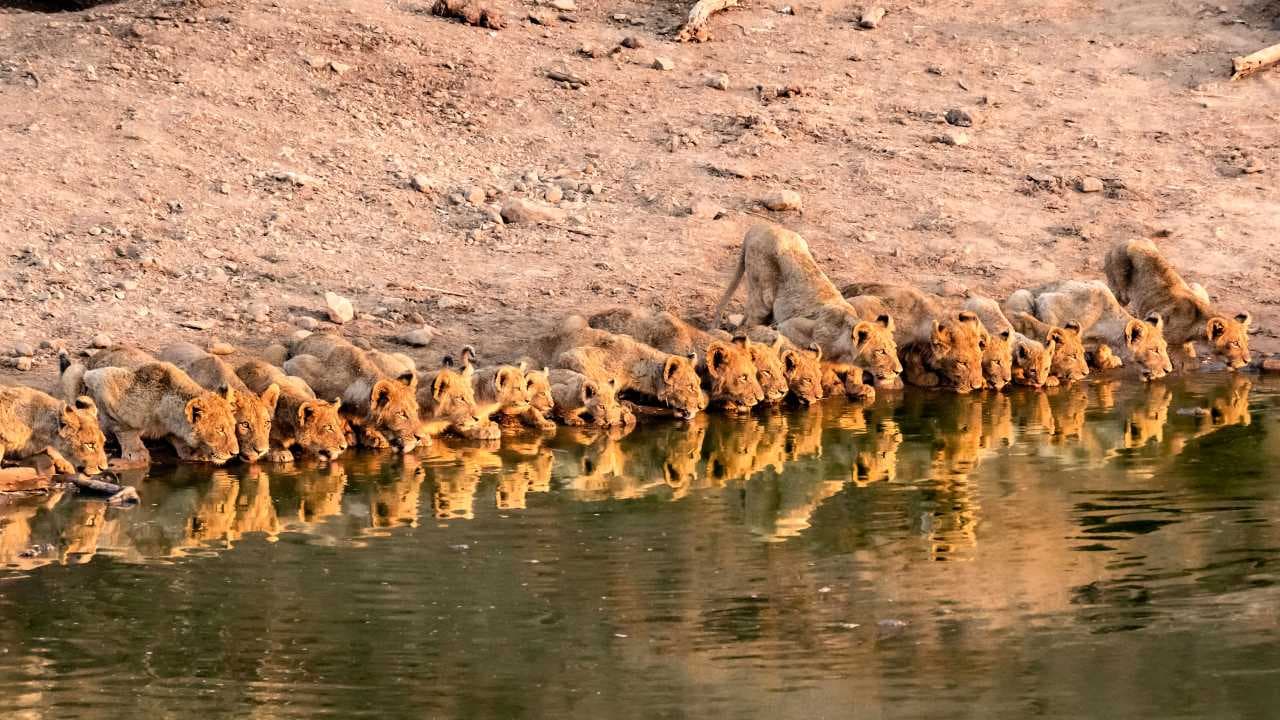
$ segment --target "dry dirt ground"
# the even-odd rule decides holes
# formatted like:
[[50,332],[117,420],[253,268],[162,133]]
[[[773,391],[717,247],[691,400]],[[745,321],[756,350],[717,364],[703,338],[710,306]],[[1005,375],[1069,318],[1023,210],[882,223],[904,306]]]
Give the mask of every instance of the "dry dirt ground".
[[[1099,276],[1104,248],[1125,237],[1150,236],[1226,305],[1254,311],[1257,347],[1275,349],[1280,317],[1280,70],[1229,83],[1230,58],[1280,41],[1280,2],[1040,0],[891,2],[878,30],[857,30],[858,4],[804,0],[754,0],[714,18],[708,44],[673,42],[686,3],[578,0],[575,11],[496,0],[509,25],[495,32],[432,17],[429,0],[130,1],[55,14],[35,2],[0,3],[0,249],[7,259],[0,283],[0,352],[19,342],[84,348],[97,333],[152,348],[176,338],[260,348],[320,315],[325,290],[352,298],[359,314],[345,331],[381,345],[424,322],[440,331],[431,347],[413,352],[428,362],[470,341],[495,360],[514,354],[553,317],[621,302],[657,306],[704,318],[726,282],[743,232],[763,214],[804,234],[832,278],[937,282],[997,293],[1056,277]],[[568,217],[551,225],[495,225],[493,209],[512,197],[545,198],[549,190]],[[770,213],[758,201],[783,188],[800,193],[803,211]],[[52,351],[40,350],[26,381],[48,382],[57,370]],[[973,127],[951,127],[943,116],[952,107],[970,113]],[[1086,176],[1102,180],[1102,192],[1080,193],[1074,183]],[[554,69],[582,79],[577,87],[546,77]],[[969,143],[951,146],[936,139],[961,131]],[[707,85],[723,72],[727,90]]]

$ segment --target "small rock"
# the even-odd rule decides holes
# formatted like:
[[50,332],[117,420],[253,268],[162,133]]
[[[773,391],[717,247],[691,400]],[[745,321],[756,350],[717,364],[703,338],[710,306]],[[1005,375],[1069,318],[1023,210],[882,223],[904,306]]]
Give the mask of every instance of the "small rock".
[[596,58],[604,57],[608,55],[608,51],[601,46],[590,43],[584,43],[578,48],[578,53],[587,57]]
[[974,124],[970,113],[957,108],[953,108],[946,111],[945,115],[945,119],[948,124],[959,127],[970,127]]
[[575,0],[551,0],[546,4],[555,9],[564,12],[573,12],[577,9]]
[[360,337],[355,337],[350,340],[353,345],[363,350],[372,350],[372,345],[366,338]]
[[557,23],[557,15],[547,10],[535,9],[530,11],[527,15],[528,20],[534,24],[546,27],[554,27]]
[[689,209],[689,214],[694,217],[700,219],[711,220],[720,216],[723,212],[723,208],[715,202],[705,198],[700,198],[692,203]]
[[674,61],[668,57],[659,56],[654,59],[652,67],[655,69],[662,71],[669,71],[674,69]]
[[99,333],[94,335],[90,343],[91,347],[98,349],[104,349],[110,347],[112,344],[112,338],[105,333]]
[[778,14],[791,15],[795,15],[795,9],[790,5],[785,5],[777,9]]
[[272,179],[283,182],[286,182],[298,187],[315,187],[323,185],[323,181],[315,177],[301,173],[289,171],[276,171],[271,174]]
[[761,199],[761,203],[770,210],[777,211],[797,211],[801,209],[802,205],[802,201],[801,196],[796,192],[788,189],[774,192]]
[[350,300],[331,292],[326,292],[324,296],[327,314],[330,320],[337,324],[344,324],[353,320],[355,313],[354,308]]
[[266,303],[252,303],[247,306],[246,311],[256,322],[265,322],[270,316],[271,309]]
[[512,198],[502,207],[501,214],[504,221],[509,223],[561,222],[568,216],[565,211],[536,202],[520,198]]
[[455,309],[466,311],[470,311],[470,304],[466,299],[448,295],[442,295],[436,299],[436,307],[442,310]]
[[946,132],[933,137],[933,142],[954,146],[962,146],[967,145],[970,141],[969,137],[965,132],[956,131],[954,132]]
[[299,342],[314,333],[310,331],[301,329],[296,331],[295,331],[289,336],[291,341],[295,343]]
[[551,185],[545,192],[545,200],[549,203],[555,204],[560,202],[564,196],[563,190],[557,185]]
[[859,27],[866,29],[876,29],[886,13],[885,7],[874,6],[864,10],[859,19]]
[[329,66],[330,70],[340,76],[345,74],[353,69],[351,65],[335,61],[330,61]]
[[477,206],[485,202],[486,196],[484,189],[478,186],[472,186],[466,192],[465,199],[468,203],[474,206]]
[[396,338],[399,343],[414,347],[425,347],[429,346],[436,334],[435,328],[421,327],[401,334]]
[[223,341],[215,341],[208,348],[209,353],[222,356],[234,354],[236,348],[230,344]]
[[725,73],[718,73],[708,77],[706,81],[706,85],[711,88],[719,90],[727,90],[729,87],[729,76]]
[[13,349],[13,355],[16,357],[30,357],[35,355],[35,348],[29,343],[20,341],[15,343]]
[[138,286],[138,281],[131,279],[126,279],[117,283],[117,287],[122,290],[129,291],[135,290]]
[[227,282],[228,278],[228,273],[220,267],[215,266],[208,271],[206,275],[208,282],[216,284],[222,284]]
[[308,331],[315,331],[319,326],[319,322],[316,318],[309,316],[300,316],[294,319],[293,324],[302,329]]
[[726,319],[730,326],[735,328],[741,326],[745,320],[745,315],[740,313],[735,313],[727,315]]
[[637,49],[644,46],[644,42],[639,36],[629,35],[623,38],[621,42],[622,47],[630,49]]
[[203,256],[208,259],[217,259],[222,257],[223,252],[216,248],[211,247],[203,250],[202,253]]
[[217,321],[210,319],[194,319],[190,320],[184,320],[179,324],[183,327],[202,331],[206,331],[211,329],[217,325]]
[[26,372],[31,370],[33,366],[33,357],[22,356],[15,359],[14,364],[15,369],[21,372]]
[[1094,193],[1104,191],[1104,184],[1100,179],[1089,176],[1079,179],[1076,186],[1079,192],[1086,193]]
[[424,174],[418,174],[413,176],[410,182],[412,189],[422,193],[432,192],[434,189],[434,185],[430,177]]

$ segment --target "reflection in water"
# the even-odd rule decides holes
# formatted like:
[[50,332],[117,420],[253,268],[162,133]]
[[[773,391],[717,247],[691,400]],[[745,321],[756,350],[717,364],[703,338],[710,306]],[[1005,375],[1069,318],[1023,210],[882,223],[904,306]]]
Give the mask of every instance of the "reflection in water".
[[[87,716],[84,691],[121,710],[265,716],[374,715],[805,716],[819,703],[866,707],[895,704],[905,716],[1029,715],[1204,716],[1214,689],[1159,663],[1195,652],[1233,686],[1243,716],[1280,698],[1267,678],[1280,667],[1280,653],[1258,639],[1277,630],[1280,495],[1273,486],[1279,388],[1234,374],[1143,385],[1095,381],[1045,391],[971,394],[885,393],[869,406],[828,403],[808,409],[645,425],[630,432],[574,429],[509,436],[500,443],[443,442],[417,457],[352,453],[336,462],[212,469],[187,466],[127,478],[144,500],[132,510],[62,495],[5,500],[0,511],[0,630],[10,654],[0,656],[0,708],[35,717]],[[1179,701],[1167,677],[1197,696]],[[1127,672],[1139,660],[1166,671]]]

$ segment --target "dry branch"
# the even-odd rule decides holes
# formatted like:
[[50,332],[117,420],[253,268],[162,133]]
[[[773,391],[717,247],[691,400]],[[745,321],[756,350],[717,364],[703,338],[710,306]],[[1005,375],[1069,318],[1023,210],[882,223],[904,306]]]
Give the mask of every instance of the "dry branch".
[[1280,44],[1275,44],[1251,54],[1233,58],[1233,73],[1232,80],[1239,79],[1280,63]]
[[687,20],[677,35],[678,40],[683,42],[688,41],[703,42],[709,40],[711,36],[706,26],[712,15],[725,9],[739,5],[739,0],[698,0],[691,9]]

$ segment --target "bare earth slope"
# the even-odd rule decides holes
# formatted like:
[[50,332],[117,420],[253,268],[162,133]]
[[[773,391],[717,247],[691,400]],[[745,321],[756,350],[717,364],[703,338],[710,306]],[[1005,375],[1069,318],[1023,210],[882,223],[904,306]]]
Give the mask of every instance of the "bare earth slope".
[[[893,6],[878,30],[859,31],[855,4],[793,1],[794,16],[762,1],[715,17],[712,43],[672,43],[685,4],[579,0],[573,13],[504,1],[508,28],[494,32],[431,17],[428,0],[127,2],[70,14],[0,6],[0,252],[10,258],[0,276],[0,346],[53,340],[80,349],[98,332],[145,345],[219,339],[257,348],[294,330],[298,315],[319,316],[326,289],[351,298],[360,314],[347,330],[379,344],[425,320],[442,334],[420,357],[430,359],[470,341],[492,356],[512,354],[551,317],[625,300],[704,317],[725,282],[743,231],[762,213],[804,234],[833,278],[953,282],[995,293],[1058,276],[1099,276],[1105,247],[1122,238],[1153,235],[1178,264],[1228,305],[1254,311],[1260,348],[1274,348],[1280,315],[1280,70],[1229,84],[1230,58],[1280,40],[1274,3],[1127,2],[924,2]],[[494,209],[511,197],[545,198],[549,188],[569,217],[552,225],[495,225]],[[804,211],[770,213],[757,201],[782,188],[800,193]],[[973,127],[951,127],[943,117],[953,107],[971,114]],[[546,78],[547,70],[563,70],[587,82],[578,88]],[[35,378],[52,377],[53,354],[40,352]],[[1079,193],[1075,182],[1086,176],[1102,180],[1102,192]],[[706,84],[718,72],[728,76],[727,91]],[[967,145],[934,141],[963,131]],[[668,72],[652,67],[658,55],[674,62]],[[617,48],[629,34],[641,47]]]

